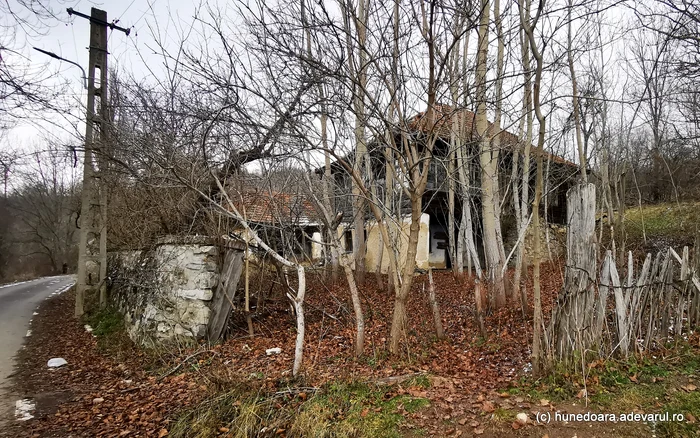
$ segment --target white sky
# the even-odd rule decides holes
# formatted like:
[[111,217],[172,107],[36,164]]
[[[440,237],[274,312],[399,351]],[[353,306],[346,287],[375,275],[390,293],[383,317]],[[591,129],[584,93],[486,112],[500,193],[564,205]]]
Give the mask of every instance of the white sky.
[[[89,20],[66,13],[68,7],[89,16],[92,6],[106,11],[109,23],[118,20],[117,25],[132,29],[129,36],[119,31],[108,30],[109,67],[132,73],[137,77],[150,75],[148,67],[154,71],[159,71],[160,61],[153,53],[154,41],[151,30],[156,23],[156,16],[161,26],[168,25],[170,15],[177,21],[191,22],[197,3],[190,0],[121,0],[111,1],[70,0],[50,2],[57,19],[46,22],[53,25],[45,28],[44,34],[28,39],[20,52],[30,60],[33,69],[45,65],[50,69],[58,69],[58,78],[68,81],[72,86],[65,99],[71,103],[72,114],[66,116],[73,124],[83,119],[86,93],[83,87],[82,72],[75,66],[49,57],[32,49],[33,46],[49,51],[69,60],[76,62],[87,70],[89,38]],[[57,137],[66,142],[78,142],[75,131],[64,118],[52,114],[51,119],[60,126],[34,121],[19,122],[0,142],[0,147],[29,148],[42,141],[43,136]],[[80,123],[79,130],[84,130],[84,124]]]
[[[51,5],[57,17],[42,35],[28,40],[22,52],[36,66],[46,65],[51,69],[57,69],[59,78],[66,80],[71,84],[71,91],[65,96],[73,108],[70,114],[61,116],[51,115],[54,124],[34,122],[20,123],[0,140],[0,147],[29,148],[42,142],[42,135],[60,139],[62,143],[79,143],[83,129],[85,91],[82,84],[81,71],[75,66],[52,59],[31,49],[35,46],[76,62],[87,69],[89,36],[89,20],[67,14],[66,8],[70,7],[89,16],[91,7],[106,10],[109,22],[117,20],[119,26],[132,29],[130,37],[119,31],[109,31],[109,67],[132,74],[138,79],[161,75],[164,71],[161,58],[153,52],[157,50],[153,34],[161,34],[171,50],[178,46],[182,29],[189,27],[201,3],[190,0],[127,0],[105,1],[81,0],[53,0]],[[570,105],[569,97],[554,97],[571,95],[567,69],[563,67],[555,77],[547,78],[543,99],[556,99],[555,105],[560,108]],[[624,74],[619,64],[624,57],[624,39],[620,43],[606,48],[607,80],[619,85]],[[606,12],[606,20],[611,26],[624,25],[624,8]],[[577,59],[577,69],[583,69],[583,64],[591,63],[590,57],[596,57],[596,52]],[[225,0],[203,0],[205,6],[219,3],[230,12],[229,3]],[[519,93],[516,94],[510,108],[513,115],[519,115]],[[608,98],[624,98],[624,92],[612,86]],[[511,118],[506,117],[504,121],[512,132],[517,130],[517,123]],[[472,34],[470,46],[476,46],[476,35]],[[553,45],[548,50],[560,51],[562,46]],[[573,154],[569,153],[566,157],[577,161]],[[583,71],[578,71],[579,81],[583,76]],[[549,131],[555,119],[550,119]],[[199,38],[196,31],[192,39]],[[565,32],[560,32],[560,38],[565,36]],[[608,29],[612,34],[615,29]]]

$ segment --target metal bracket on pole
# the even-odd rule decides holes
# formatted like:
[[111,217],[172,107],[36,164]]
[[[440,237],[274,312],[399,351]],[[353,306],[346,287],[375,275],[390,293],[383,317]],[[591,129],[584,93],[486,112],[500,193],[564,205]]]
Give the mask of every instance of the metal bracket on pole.
[[87,81],[87,76],[83,67],[79,64],[73,61],[64,58],[52,52],[48,51],[36,47],[32,47],[36,50],[51,57],[71,64],[78,67],[82,71],[83,75],[84,88],[86,89],[88,88]]
[[[128,29],[118,26],[113,22],[109,23],[105,20],[84,14],[74,10],[71,6],[66,10],[70,16],[74,15],[90,20],[90,22],[98,25],[108,27],[114,30],[118,30],[124,32],[128,36],[130,33],[131,29]],[[106,12],[105,15],[106,18]]]

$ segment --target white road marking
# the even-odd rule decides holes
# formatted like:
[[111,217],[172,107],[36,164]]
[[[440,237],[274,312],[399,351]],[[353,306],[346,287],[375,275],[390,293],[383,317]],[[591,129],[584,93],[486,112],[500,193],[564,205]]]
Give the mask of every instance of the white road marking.
[[22,399],[16,401],[15,417],[19,421],[26,421],[35,417],[32,414],[36,407],[36,403],[30,399]]
[[65,292],[71,288],[75,283],[76,282],[72,282],[60,289],[58,289],[53,293],[51,295],[57,294],[61,294]]
[[5,285],[0,285],[0,289],[8,287],[20,285],[28,283],[31,281],[35,281],[33,280],[28,280],[30,281],[25,281],[13,283],[3,284]]
[[62,281],[62,277],[66,277],[61,275],[60,275],[58,276],[54,276],[38,278],[36,279],[17,282],[0,285],[0,289],[6,288],[9,287],[16,286],[32,282],[42,280],[52,279],[52,281],[48,284],[51,285],[56,284]]

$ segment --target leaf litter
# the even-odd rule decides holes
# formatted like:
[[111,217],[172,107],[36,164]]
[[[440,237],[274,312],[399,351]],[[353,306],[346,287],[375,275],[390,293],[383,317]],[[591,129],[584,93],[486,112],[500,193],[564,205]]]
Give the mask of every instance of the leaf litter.
[[[426,275],[416,276],[408,305],[408,327],[402,356],[394,357],[387,354],[393,294],[376,286],[374,275],[368,275],[361,294],[366,321],[365,354],[359,358],[353,357],[354,325],[344,280],[328,286],[321,281],[310,281],[306,304],[307,331],[302,381],[291,379],[294,344],[294,320],[282,293],[271,297],[265,308],[255,319],[256,337],[245,337],[247,326],[233,322],[229,340],[211,347],[200,345],[179,348],[161,355],[155,368],[152,356],[132,345],[122,346],[122,354],[112,357],[99,347],[98,340],[72,317],[73,294],[63,294],[44,302],[33,327],[34,334],[19,357],[20,366],[16,375],[16,389],[27,396],[57,392],[71,395],[56,406],[37,407],[36,418],[12,427],[7,436],[18,437],[69,436],[111,437],[116,436],[168,436],[170,426],[181,412],[214,395],[221,386],[237,380],[256,381],[260,390],[275,392],[295,384],[314,389],[337,380],[378,382],[382,379],[406,376],[428,376],[428,387],[395,383],[394,393],[429,399],[429,407],[406,416],[403,426],[410,436],[411,430],[422,430],[430,436],[499,434],[489,424],[495,414],[514,403],[496,390],[515,383],[528,367],[531,318],[522,319],[520,308],[507,308],[486,317],[487,337],[482,337],[474,320],[473,283],[468,279],[459,280],[448,270],[433,273],[447,340],[435,338],[432,320],[423,316],[429,314],[429,301],[423,285],[427,280]],[[561,285],[562,266],[557,263],[542,265],[543,314],[548,315]],[[47,359],[57,356],[66,358],[69,365],[50,371],[46,369]],[[307,391],[298,391],[297,403],[306,402]],[[216,431],[224,436],[228,431],[223,423]],[[271,348],[279,349],[279,354],[267,355]],[[506,425],[512,433],[513,416]],[[531,275],[526,291],[532,292]]]

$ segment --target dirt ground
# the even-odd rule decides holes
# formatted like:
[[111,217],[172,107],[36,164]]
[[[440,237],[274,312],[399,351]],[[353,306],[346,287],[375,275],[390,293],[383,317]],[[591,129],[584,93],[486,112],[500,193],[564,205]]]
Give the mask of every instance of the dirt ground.
[[[437,272],[435,278],[447,340],[436,340],[423,277],[417,277],[410,301],[408,337],[402,357],[390,357],[386,352],[393,295],[378,288],[372,275],[362,290],[368,332],[364,357],[352,357],[353,325],[347,294],[341,282],[328,288],[323,281],[311,281],[306,304],[307,330],[303,378],[292,381],[290,374],[293,357],[294,320],[283,297],[272,294],[255,317],[256,337],[247,338],[245,321],[234,318],[229,340],[213,346],[195,345],[158,353],[140,350],[125,339],[111,339],[109,346],[101,343],[72,317],[74,295],[70,292],[44,302],[34,323],[33,334],[19,357],[20,366],[15,376],[15,393],[37,400],[36,419],[16,423],[0,435],[8,437],[166,437],[179,413],[216,394],[224,382],[255,377],[263,389],[274,391],[294,384],[317,388],[335,380],[381,382],[396,380],[391,394],[407,394],[429,400],[425,407],[413,413],[404,412],[399,431],[401,436],[568,437],[649,436],[651,432],[644,424],[576,423],[553,422],[539,426],[535,420],[540,413],[588,411],[579,404],[556,404],[507,391],[529,375],[530,318],[523,319],[519,308],[487,316],[488,337],[481,337],[474,323],[471,284],[457,282],[451,272]],[[544,313],[548,315],[561,282],[562,268],[557,264],[546,265],[542,275]],[[403,376],[428,376],[429,387],[402,386]],[[53,371],[45,363],[52,357],[64,357],[69,364]],[[528,414],[527,425],[515,421],[516,413]],[[280,346],[282,354],[267,356],[264,350]],[[257,287],[254,278],[250,287]]]

